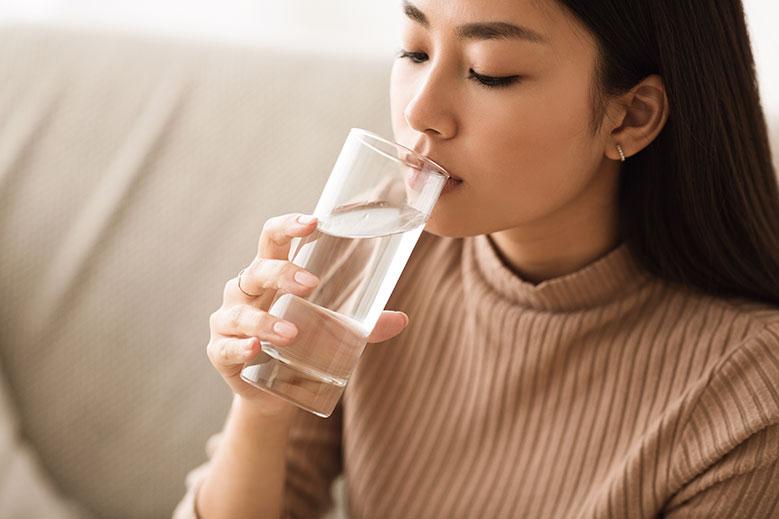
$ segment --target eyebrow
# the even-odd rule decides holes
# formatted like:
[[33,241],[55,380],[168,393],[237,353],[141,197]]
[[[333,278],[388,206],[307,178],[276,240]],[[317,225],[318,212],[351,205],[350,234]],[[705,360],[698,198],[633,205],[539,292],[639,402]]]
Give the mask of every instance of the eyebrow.
[[[457,27],[456,32],[459,39],[474,40],[489,40],[512,39],[519,39],[537,43],[547,43],[547,39],[537,32],[523,26],[505,22],[480,22],[465,24]],[[405,15],[410,19],[418,23],[424,27],[429,28],[430,24],[425,14],[410,2],[404,0],[402,4]]]

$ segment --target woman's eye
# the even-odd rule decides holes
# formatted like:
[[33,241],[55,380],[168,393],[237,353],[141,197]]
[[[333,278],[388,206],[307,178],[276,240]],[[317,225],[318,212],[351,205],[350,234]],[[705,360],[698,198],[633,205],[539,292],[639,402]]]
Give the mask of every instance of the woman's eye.
[[397,56],[402,59],[405,58],[409,59],[415,63],[421,63],[427,61],[428,57],[426,53],[420,52],[410,52],[405,50],[401,50]]
[[[476,81],[482,86],[490,88],[500,88],[509,86],[519,81],[521,76],[518,75],[502,77],[493,77],[480,74],[469,68],[469,74],[468,78]],[[398,58],[411,60],[414,63],[420,64],[428,60],[429,56],[423,52],[414,52],[402,50],[398,53]]]
[[473,69],[469,69],[469,78],[475,80],[482,85],[489,88],[500,88],[509,86],[519,81],[520,77],[519,75],[500,77],[492,77],[483,75],[476,73]]

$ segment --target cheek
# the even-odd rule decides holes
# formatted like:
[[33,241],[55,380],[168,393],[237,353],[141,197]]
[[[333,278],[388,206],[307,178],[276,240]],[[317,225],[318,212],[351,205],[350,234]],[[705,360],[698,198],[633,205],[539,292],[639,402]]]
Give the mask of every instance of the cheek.
[[501,100],[501,92],[495,93],[494,100],[482,105],[484,112],[475,122],[476,130],[481,136],[472,152],[485,161],[483,171],[489,171],[483,187],[490,190],[485,196],[502,201],[505,208],[524,220],[538,217],[563,205],[583,189],[597,166],[596,147],[589,130],[589,95],[576,89],[558,89],[540,86],[517,92],[512,101]]
[[393,133],[396,140],[403,134],[403,130],[405,123],[404,111],[411,95],[410,86],[410,79],[406,73],[404,73],[396,61],[391,70],[390,85],[390,101],[391,121]]

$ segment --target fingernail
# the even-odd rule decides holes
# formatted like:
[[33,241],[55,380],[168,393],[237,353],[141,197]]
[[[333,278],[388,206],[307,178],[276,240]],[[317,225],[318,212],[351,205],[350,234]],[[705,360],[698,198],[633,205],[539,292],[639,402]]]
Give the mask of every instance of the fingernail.
[[305,225],[305,224],[309,224],[316,220],[316,217],[315,217],[311,215],[302,215],[297,218],[298,222]]
[[316,286],[319,281],[317,277],[308,272],[304,271],[298,271],[294,276],[295,281],[305,286],[312,287]]
[[246,355],[252,354],[254,349],[254,339],[250,339],[244,346],[243,349],[243,353]]
[[297,334],[297,330],[295,326],[291,323],[284,321],[278,321],[273,325],[273,330],[280,335],[287,337],[293,337]]

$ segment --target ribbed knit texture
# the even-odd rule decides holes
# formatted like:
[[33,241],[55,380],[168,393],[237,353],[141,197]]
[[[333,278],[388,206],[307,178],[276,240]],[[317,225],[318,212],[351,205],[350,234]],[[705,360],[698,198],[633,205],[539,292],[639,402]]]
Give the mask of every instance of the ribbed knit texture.
[[[502,261],[489,237],[441,238],[424,232],[386,308],[408,312],[411,321],[404,333],[385,343],[368,346],[333,417],[325,419],[300,411],[291,438],[285,499],[287,517],[319,517],[331,506],[330,483],[343,470],[350,518],[424,518],[689,517],[746,518],[779,517],[779,310],[742,300],[718,299],[658,280],[641,271],[624,244],[577,272],[534,285],[519,278]],[[178,517],[194,516],[193,495],[209,465],[203,465],[188,478],[189,492],[176,512]],[[219,443],[219,435],[214,436],[209,453]]]

